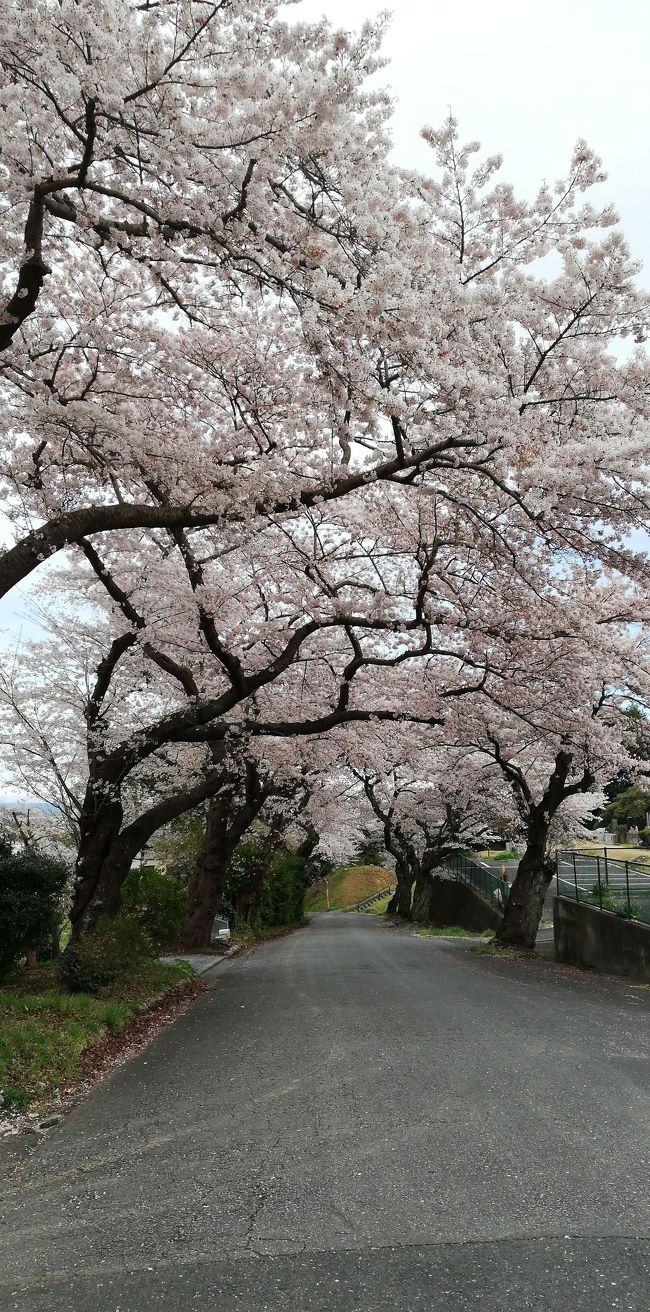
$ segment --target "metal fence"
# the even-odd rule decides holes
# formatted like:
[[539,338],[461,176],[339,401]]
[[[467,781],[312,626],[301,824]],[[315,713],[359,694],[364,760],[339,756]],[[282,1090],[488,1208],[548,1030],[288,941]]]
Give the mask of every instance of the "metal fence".
[[363,910],[371,906],[375,903],[393,894],[395,888],[394,884],[383,889],[363,900],[357,903],[342,909],[349,912]]
[[510,892],[510,885],[508,879],[491,871],[487,866],[474,860],[463,852],[451,854],[443,863],[456,878],[472,887],[486,900],[500,910],[504,908]]
[[612,856],[611,849],[603,848],[603,856],[576,851],[557,851],[557,894],[600,908],[626,918],[650,923],[650,864],[631,862]]

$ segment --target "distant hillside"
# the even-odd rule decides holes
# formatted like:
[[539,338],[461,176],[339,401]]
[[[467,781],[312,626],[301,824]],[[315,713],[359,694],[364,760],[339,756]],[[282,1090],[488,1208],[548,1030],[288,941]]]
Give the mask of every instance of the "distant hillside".
[[57,809],[51,804],[43,801],[30,799],[18,799],[5,796],[0,796],[0,811],[5,811],[9,812],[16,811],[21,813],[34,809],[54,812]]
[[[353,905],[395,883],[394,873],[380,866],[357,866],[336,869],[328,878],[330,897],[330,910],[339,910]],[[325,882],[321,879],[307,891],[307,911],[326,911]]]

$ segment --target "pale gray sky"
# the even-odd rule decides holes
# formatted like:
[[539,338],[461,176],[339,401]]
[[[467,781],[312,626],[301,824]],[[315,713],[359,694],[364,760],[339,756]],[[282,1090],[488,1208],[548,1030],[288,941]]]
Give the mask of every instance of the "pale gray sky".
[[[403,0],[396,6],[384,46],[391,63],[380,75],[396,96],[395,159],[427,170],[432,154],[418,136],[423,123],[440,124],[450,108],[459,120],[464,140],[479,138],[488,152],[504,154],[503,177],[526,195],[532,194],[543,177],[553,181],[565,172],[575,140],[583,136],[602,157],[610,177],[601,194],[618,208],[633,253],[646,262],[642,280],[650,287],[650,0],[464,0],[463,4],[442,0]],[[353,29],[385,7],[370,0],[305,0],[287,13],[293,18],[315,19],[325,13],[335,25]],[[24,618],[26,588],[0,602],[0,642],[14,639],[22,624],[23,639],[35,630]]]
[[[395,155],[399,162],[427,169],[431,151],[418,137],[423,123],[440,124],[451,106],[465,140],[480,139],[488,152],[504,154],[502,177],[530,195],[543,177],[553,181],[564,173],[576,138],[584,137],[603,159],[610,178],[603,191],[618,209],[632,251],[645,262],[644,282],[650,287],[650,0],[463,0],[463,4],[442,0],[403,0],[395,5],[384,48],[391,61],[380,77],[396,94]],[[367,0],[305,0],[292,11],[312,20],[324,14],[336,25],[352,29],[391,6]]]

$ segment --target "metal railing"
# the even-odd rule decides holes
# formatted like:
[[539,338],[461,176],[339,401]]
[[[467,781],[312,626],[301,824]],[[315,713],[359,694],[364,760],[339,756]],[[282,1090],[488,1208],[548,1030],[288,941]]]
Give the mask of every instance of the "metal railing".
[[396,886],[392,885],[357,903],[342,909],[349,912],[363,910],[377,902],[393,894]]
[[650,923],[650,866],[617,858],[611,855],[611,850],[604,848],[603,855],[589,854],[578,851],[558,851],[556,885],[558,895],[591,905],[625,918]]
[[510,884],[506,877],[496,874],[485,865],[474,860],[464,853],[459,852],[450,855],[444,860],[443,865],[457,879],[469,885],[485,899],[501,911],[505,906],[510,892]]

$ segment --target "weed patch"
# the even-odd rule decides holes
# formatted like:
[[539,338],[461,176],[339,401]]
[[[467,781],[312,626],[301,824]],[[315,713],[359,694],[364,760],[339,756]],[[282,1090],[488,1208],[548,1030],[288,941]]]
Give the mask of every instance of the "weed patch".
[[81,1075],[88,1050],[106,1037],[123,1034],[135,1017],[143,1013],[194,974],[192,967],[185,963],[170,965],[148,960],[138,962],[125,975],[109,984],[95,996],[79,993],[70,994],[56,979],[53,966],[39,968],[38,972],[21,971],[0,990],[0,1108],[6,1111],[22,1111],[31,1106],[37,1107],[70,1087]]
[[518,948],[511,946],[502,946],[492,939],[474,945],[470,951],[478,955],[487,956],[493,956],[502,959],[519,959],[542,958],[542,955],[535,949],[530,949]]

